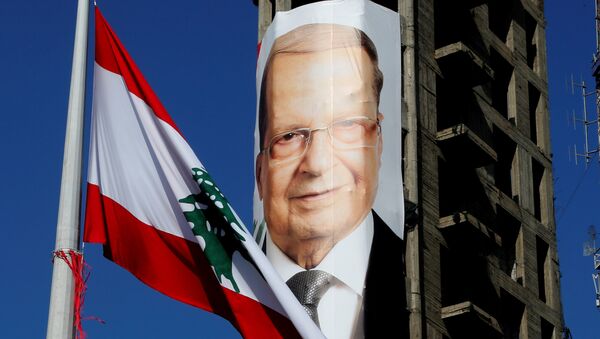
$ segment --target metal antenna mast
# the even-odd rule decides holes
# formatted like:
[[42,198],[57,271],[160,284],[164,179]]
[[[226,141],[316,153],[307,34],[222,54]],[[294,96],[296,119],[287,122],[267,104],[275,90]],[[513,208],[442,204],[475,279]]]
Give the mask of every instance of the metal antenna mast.
[[[595,97],[597,121],[598,122],[597,127],[598,149],[600,149],[600,57],[599,59],[600,53],[600,0],[595,0],[595,18],[596,40],[596,49],[593,57],[592,74],[595,80]],[[598,159],[600,163],[600,155]]]
[[[571,78],[572,93],[574,93],[574,86],[580,87],[582,91],[583,107],[583,119],[576,119],[573,113],[573,121],[575,126],[577,121],[583,123],[584,127],[585,140],[585,144],[583,153],[577,153],[576,145],[574,148],[575,158],[576,165],[578,157],[583,157],[587,167],[594,153],[600,153],[600,11],[600,0],[595,0],[595,18],[596,40],[596,49],[593,55],[592,70],[592,75],[595,80],[595,91],[587,92],[587,88],[585,83],[582,79],[581,83],[575,84]],[[595,95],[595,100],[596,120],[588,120],[587,103],[586,97]],[[596,138],[597,148],[593,149],[590,149],[589,142],[589,126],[594,124],[596,125]],[[600,162],[600,155],[597,160]]]
[[[589,126],[593,124],[597,124],[597,131],[600,131],[600,127],[598,115],[600,112],[598,109],[599,92],[598,87],[598,80],[596,91],[592,92],[587,92],[587,87],[585,81],[582,80],[581,83],[575,83],[572,78],[571,82],[573,94],[575,86],[581,88],[581,92],[583,103],[583,115],[582,119],[576,118],[573,112],[573,122],[575,127],[578,122],[583,123],[585,140],[583,153],[577,153],[577,149],[574,145],[575,161],[576,165],[578,157],[583,157],[587,167],[593,155],[594,154],[599,152],[599,148],[594,149],[590,149],[589,136]],[[596,95],[596,107],[597,118],[594,120],[588,120],[587,101],[587,96]]]
[[595,303],[596,307],[600,309],[600,248],[596,247],[596,231],[594,226],[590,225],[588,228],[588,232],[589,238],[584,244],[583,252],[584,256],[592,256],[594,264],[594,272],[592,276],[595,292]]

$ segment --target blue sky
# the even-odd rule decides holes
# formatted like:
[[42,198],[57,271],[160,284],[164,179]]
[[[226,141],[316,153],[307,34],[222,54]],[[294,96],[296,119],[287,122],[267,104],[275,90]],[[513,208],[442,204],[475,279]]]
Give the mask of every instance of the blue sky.
[[[2,266],[4,274],[0,282],[0,299],[5,307],[0,308],[0,336],[8,338],[35,338],[45,336],[51,276],[51,254],[54,244],[76,9],[76,0],[54,1],[0,1],[0,99],[3,121],[0,125],[0,152],[3,158],[0,175],[3,180],[0,198],[0,215],[6,257]],[[253,182],[252,137],[255,111],[255,81],[257,10],[251,0],[233,1],[166,1],[144,0],[116,1],[100,0],[99,6],[194,149],[246,223],[250,225]],[[591,85],[590,67],[595,45],[593,0],[546,1],[546,26],[556,206],[562,297],[566,323],[576,338],[595,338],[600,315],[594,305],[591,258],[582,256],[582,245],[587,237],[587,227],[598,221],[599,166],[595,157],[589,170],[569,160],[568,150],[575,142],[582,150],[583,138],[581,127],[575,132],[567,122],[567,113],[582,111],[581,96],[571,93],[565,81],[572,76]],[[103,258],[100,246],[88,245],[85,249],[86,260],[92,268],[84,315],[101,317],[107,324],[85,321],[83,325],[91,338],[239,338],[237,332],[224,320],[211,314],[174,301],[146,287],[127,272]],[[93,35],[90,29],[90,63],[93,55]],[[91,90],[92,72],[88,72],[88,90]],[[593,113],[593,102],[590,98],[589,107]]]
[[[596,309],[592,277],[593,269],[592,258],[583,256],[583,244],[588,238],[587,230],[589,225],[595,224],[598,229],[599,212],[598,203],[600,184],[598,157],[594,157],[588,169],[581,161],[576,167],[573,157],[573,145],[577,144],[578,153],[583,149],[584,139],[583,129],[580,124],[575,131],[572,124],[568,119],[574,111],[578,117],[582,117],[583,105],[580,89],[575,88],[575,95],[571,91],[571,76],[578,82],[585,81],[589,87],[587,91],[593,91],[594,80],[591,76],[591,61],[596,48],[594,24],[594,1],[579,0],[566,2],[553,0],[546,2],[546,27],[548,62],[551,129],[555,190],[555,209],[561,278],[561,290],[566,326],[570,328],[574,338],[598,338],[598,325],[600,321],[600,311]],[[594,120],[595,108],[593,95],[586,102]],[[597,138],[593,127],[590,134],[591,148],[597,148]]]

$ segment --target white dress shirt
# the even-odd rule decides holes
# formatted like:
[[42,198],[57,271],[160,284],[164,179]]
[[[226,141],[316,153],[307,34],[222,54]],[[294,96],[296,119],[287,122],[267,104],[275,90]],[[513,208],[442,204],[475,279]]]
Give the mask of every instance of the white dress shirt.
[[[325,271],[333,276],[332,285],[323,296],[317,309],[321,330],[328,339],[364,338],[363,295],[370,250],[372,245],[374,228],[373,223],[373,217],[370,212],[368,215],[354,231],[336,244],[315,269]],[[272,241],[267,231],[266,240],[266,250],[267,256],[283,280],[287,281],[295,274],[304,270],[280,250]]]

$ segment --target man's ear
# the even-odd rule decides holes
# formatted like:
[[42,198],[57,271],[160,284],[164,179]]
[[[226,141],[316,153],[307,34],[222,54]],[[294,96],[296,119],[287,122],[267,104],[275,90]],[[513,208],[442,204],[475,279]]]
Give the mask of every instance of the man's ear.
[[[381,167],[381,159],[383,147],[383,134],[382,129],[379,136],[377,151],[378,152],[378,156],[379,168]],[[380,123],[384,120],[384,115],[378,111],[377,118]]]
[[262,187],[261,176],[262,166],[263,154],[261,151],[257,156],[256,158],[255,169],[256,182],[260,199],[262,200],[263,199],[262,194]]

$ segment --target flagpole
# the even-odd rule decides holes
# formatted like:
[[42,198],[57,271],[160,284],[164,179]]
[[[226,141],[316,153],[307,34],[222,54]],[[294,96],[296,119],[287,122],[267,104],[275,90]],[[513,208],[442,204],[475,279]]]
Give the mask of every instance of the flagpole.
[[[62,251],[66,252],[79,250],[79,228],[81,197],[81,184],[83,131],[87,50],[88,21],[89,13],[89,0],[79,0],[78,4],[72,66],[71,81],[68,108],[60,195],[55,246],[55,252]],[[74,332],[74,281],[73,276],[66,262],[54,256],[52,282],[47,329],[47,339],[58,339],[73,338]]]

